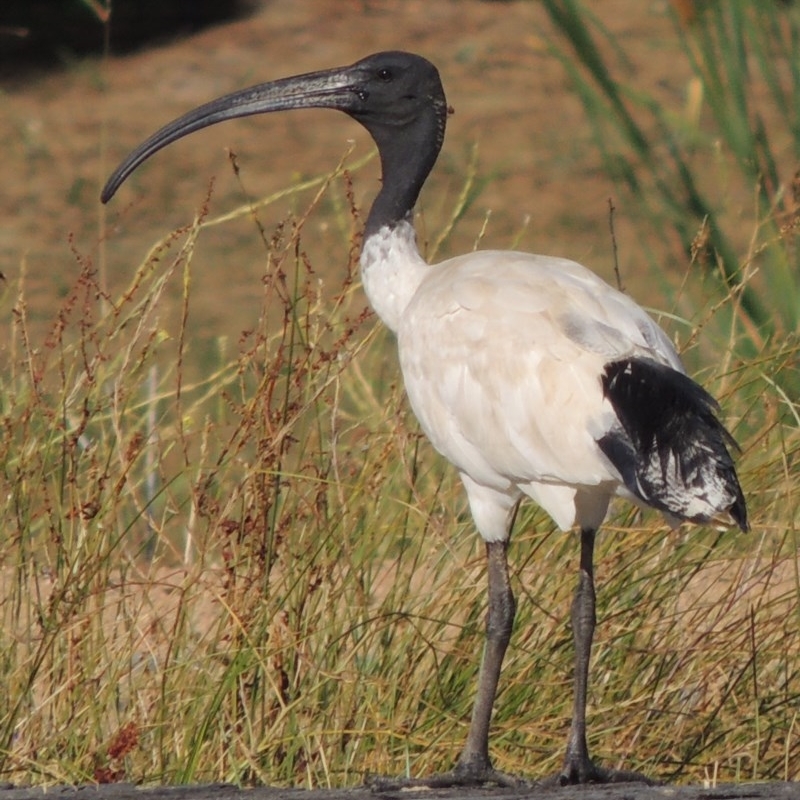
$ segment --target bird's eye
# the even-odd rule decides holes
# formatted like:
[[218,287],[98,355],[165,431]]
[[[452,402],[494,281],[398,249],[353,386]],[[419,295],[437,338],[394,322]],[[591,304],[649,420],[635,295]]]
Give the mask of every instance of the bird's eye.
[[385,82],[389,82],[393,79],[393,75],[392,71],[388,68],[382,68],[377,71],[377,77],[381,80]]

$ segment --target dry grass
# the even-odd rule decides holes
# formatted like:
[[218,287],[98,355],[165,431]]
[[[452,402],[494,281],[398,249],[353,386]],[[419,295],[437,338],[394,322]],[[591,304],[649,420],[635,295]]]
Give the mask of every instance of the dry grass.
[[[101,263],[75,252],[82,269],[45,336],[33,333],[27,321],[25,275],[4,293],[8,362],[0,374],[0,500],[6,533],[0,545],[0,686],[0,777],[17,782],[145,781],[150,782],[226,781],[314,786],[359,783],[366,772],[423,774],[451,765],[466,733],[483,635],[485,580],[482,546],[475,537],[454,472],[430,450],[406,406],[391,343],[369,314],[355,276],[361,221],[342,165],[329,175],[289,187],[299,212],[275,225],[274,197],[212,221],[205,206],[193,223],[156,244],[119,297],[104,292]],[[797,714],[800,680],[797,542],[798,407],[788,389],[798,356],[795,336],[760,344],[756,358],[737,358],[743,328],[737,292],[698,305],[699,285],[691,267],[680,297],[667,298],[664,307],[695,310],[675,325],[697,361],[743,448],[740,469],[754,528],[748,536],[687,527],[670,534],[658,517],[619,505],[600,539],[597,560],[599,618],[590,702],[590,743],[602,762],[679,780],[800,778]],[[538,777],[559,767],[570,712],[572,643],[567,619],[578,559],[575,537],[556,533],[541,511],[525,507],[511,548],[519,614],[496,708],[492,751],[499,769]],[[194,257],[205,236],[242,217],[253,219],[253,235],[263,248],[260,317],[235,343],[220,338],[203,351],[192,326]],[[323,283],[304,249],[305,226],[324,202],[334,209],[343,257],[339,279]],[[736,319],[727,342],[706,335],[721,320]],[[779,245],[794,249],[794,228],[787,228]],[[459,202],[468,203],[473,188],[468,180]]]

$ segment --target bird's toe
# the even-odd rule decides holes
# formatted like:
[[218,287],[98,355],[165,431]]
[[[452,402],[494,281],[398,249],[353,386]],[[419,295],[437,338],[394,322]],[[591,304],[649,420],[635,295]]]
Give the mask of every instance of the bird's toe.
[[568,760],[560,772],[545,782],[546,784],[560,786],[594,784],[629,783],[642,783],[648,785],[656,785],[655,781],[640,773],[632,771],[609,769],[601,768],[590,759],[580,760]]
[[533,784],[520,776],[507,774],[497,770],[489,764],[477,765],[467,765],[460,763],[452,770],[422,778],[412,778],[404,777],[392,778],[375,776],[368,779],[365,784],[375,793],[390,792],[412,789],[441,789],[465,787],[480,787],[523,788]]

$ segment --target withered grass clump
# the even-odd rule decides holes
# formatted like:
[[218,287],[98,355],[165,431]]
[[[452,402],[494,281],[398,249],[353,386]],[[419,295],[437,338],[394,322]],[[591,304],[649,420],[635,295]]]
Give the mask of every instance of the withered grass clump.
[[[43,783],[127,780],[147,782],[229,781],[307,786],[355,784],[367,773],[426,773],[452,765],[467,728],[483,636],[484,560],[453,472],[423,440],[405,402],[390,340],[375,325],[355,279],[360,226],[346,174],[339,169],[305,189],[306,211],[271,228],[254,205],[213,221],[204,209],[192,224],[156,244],[120,297],[107,296],[92,262],[78,253],[81,270],[46,336],[38,337],[28,325],[24,281],[6,290],[8,361],[0,377],[0,501],[5,524],[0,553],[0,780]],[[800,657],[797,556],[797,410],[774,377],[797,357],[796,344],[783,342],[748,364],[722,357],[701,379],[717,395],[744,451],[739,463],[754,526],[749,536],[686,527],[671,534],[658,517],[620,505],[601,539],[598,557],[599,619],[590,702],[592,748],[604,762],[672,779],[797,778],[800,770],[797,724]],[[492,743],[498,768],[538,778],[558,768],[570,711],[572,646],[567,617],[578,559],[575,537],[558,533],[540,511],[524,507],[512,547],[519,615],[498,699]],[[254,215],[263,241],[262,310],[256,324],[199,359],[187,322],[192,312],[192,258],[204,229],[237,215]],[[305,223],[330,192],[339,196],[345,256],[336,280],[322,281],[302,246]]]

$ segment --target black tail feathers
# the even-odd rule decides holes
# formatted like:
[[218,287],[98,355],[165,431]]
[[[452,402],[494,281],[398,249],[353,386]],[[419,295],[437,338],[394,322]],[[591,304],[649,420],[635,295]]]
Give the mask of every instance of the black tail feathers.
[[602,379],[603,390],[614,410],[620,423],[598,440],[599,447],[619,471],[628,490],[649,505],[679,518],[704,523],[728,515],[745,532],[748,528],[746,504],[729,450],[739,446],[715,415],[719,405],[702,387],[680,372],[651,360],[642,358],[628,358],[607,364]]

